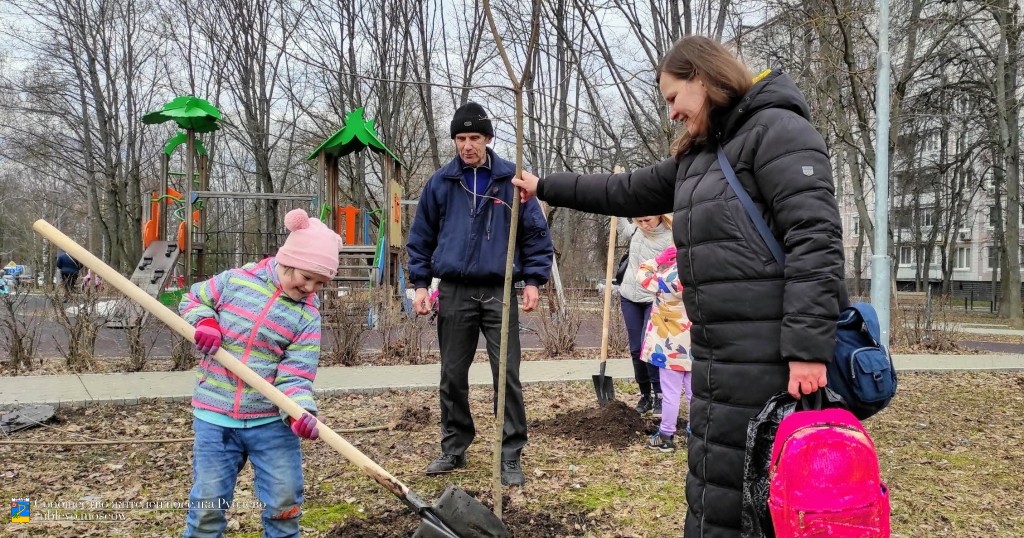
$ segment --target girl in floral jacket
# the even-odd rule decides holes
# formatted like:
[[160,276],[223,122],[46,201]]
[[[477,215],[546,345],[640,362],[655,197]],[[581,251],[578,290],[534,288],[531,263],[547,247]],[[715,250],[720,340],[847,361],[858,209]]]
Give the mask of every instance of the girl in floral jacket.
[[637,275],[639,284],[655,295],[654,303],[646,330],[641,356],[642,360],[660,368],[660,376],[663,398],[663,410],[659,430],[648,439],[646,447],[670,453],[676,449],[674,437],[680,405],[680,395],[685,393],[688,406],[692,397],[691,384],[691,361],[689,356],[691,324],[686,313],[682,297],[683,287],[678,275],[675,246],[670,246],[662,251],[658,256],[641,264]]

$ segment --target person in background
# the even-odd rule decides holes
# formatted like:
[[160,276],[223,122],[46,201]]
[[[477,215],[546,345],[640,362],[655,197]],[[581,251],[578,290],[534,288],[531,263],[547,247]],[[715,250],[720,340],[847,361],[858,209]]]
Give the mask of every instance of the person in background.
[[[691,324],[686,314],[682,296],[683,288],[678,276],[676,260],[677,248],[671,245],[653,259],[641,263],[637,277],[641,286],[653,293],[655,298],[650,317],[645,333],[641,360],[658,368],[663,398],[663,408],[659,430],[650,436],[646,443],[647,448],[664,452],[674,452],[676,448],[675,436],[680,404],[680,396],[685,395],[688,409],[692,398],[691,383],[691,361],[689,357]],[[689,431],[688,421],[685,430]]]
[[[493,140],[493,127],[482,106],[471,101],[457,109],[449,127],[457,155],[428,179],[418,203],[407,246],[410,279],[415,288],[414,309],[420,315],[430,315],[433,303],[428,290],[432,278],[439,277],[437,327],[441,361],[440,387],[441,453],[426,469],[428,476],[445,473],[466,465],[465,453],[476,434],[469,403],[469,372],[481,331],[486,340],[495,391],[494,410],[496,414],[504,285],[514,191],[511,181],[515,173],[515,164],[503,159],[487,146]],[[512,280],[523,281],[523,311],[534,311],[539,301],[539,287],[547,282],[553,258],[553,247],[539,203],[535,200],[521,204],[516,241]],[[521,453],[527,441],[526,411],[519,374],[521,357],[519,331],[508,331],[506,386],[500,480],[507,486],[523,486],[526,480],[521,465]],[[518,327],[517,295],[511,297],[509,327]]]
[[68,301],[75,290],[78,278],[82,265],[65,251],[61,251],[56,258],[56,267],[60,274],[63,291],[64,302]]
[[[194,438],[193,453],[193,479],[184,537],[222,537],[227,523],[224,507],[231,504],[238,475],[247,460],[252,461],[255,477],[254,494],[265,507],[261,513],[264,536],[298,537],[303,495],[302,455],[298,438],[318,439],[317,407],[313,399],[313,385],[321,351],[321,318],[317,293],[337,272],[342,241],[336,233],[300,208],[286,213],[285,224],[290,233],[275,256],[226,271],[192,286],[178,307],[183,319],[195,326],[195,346],[204,356],[197,368],[197,380],[192,397]],[[211,358],[222,347],[306,410],[298,421],[284,414],[273,403]]]
[[637,281],[637,273],[641,262],[653,258],[672,244],[672,219],[670,215],[654,215],[633,218],[634,225],[625,225],[624,233],[630,233],[628,264],[619,287],[621,310],[626,330],[635,378],[640,392],[640,398],[635,408],[638,413],[660,417],[662,413],[662,389],[659,377],[659,368],[641,360],[644,332],[650,317],[651,308],[655,296]]
[[[657,83],[671,119],[685,127],[673,143],[670,157],[647,167],[621,174],[555,173],[541,179],[526,172],[513,181],[527,200],[535,195],[555,206],[628,217],[675,210],[674,239],[686,310],[691,322],[693,389],[688,454],[686,538],[735,537],[742,534],[742,486],[747,424],[778,391],[810,395],[826,385],[826,362],[833,359],[836,324],[844,291],[842,233],[826,142],[811,122],[807,101],[792,79],[780,70],[768,70],[755,77],[723,44],[704,36],[686,36],[675,43],[656,68]],[[777,262],[729,182],[718,156],[719,147],[727,164],[783,249],[784,262]]]
[[97,274],[95,274],[89,269],[86,274],[82,279],[82,290],[86,293],[98,293],[102,288],[102,278]]

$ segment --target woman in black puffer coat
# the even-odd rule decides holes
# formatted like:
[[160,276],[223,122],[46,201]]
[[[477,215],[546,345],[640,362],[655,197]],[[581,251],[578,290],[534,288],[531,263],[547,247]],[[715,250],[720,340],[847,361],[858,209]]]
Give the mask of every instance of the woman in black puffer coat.
[[[684,286],[684,303],[692,324],[693,396],[690,415],[692,435],[688,440],[687,512],[685,527],[686,538],[736,537],[741,533],[741,492],[747,422],[779,391],[809,394],[826,384],[825,363],[831,360],[844,264],[840,222],[827,150],[822,137],[810,123],[807,102],[791,79],[780,71],[764,72],[751,83],[751,73],[722,45],[705,37],[691,36],[679,40],[662,60],[658,70],[659,88],[668,103],[670,119],[685,124],[686,131],[675,143],[673,156],[649,167],[620,175],[555,173],[541,180],[530,173],[514,180],[526,199],[535,194],[552,205],[623,217],[633,217],[674,211],[673,237],[678,249],[679,274]],[[715,155],[720,144],[740,181],[785,251],[784,267],[778,264],[727,182]]]

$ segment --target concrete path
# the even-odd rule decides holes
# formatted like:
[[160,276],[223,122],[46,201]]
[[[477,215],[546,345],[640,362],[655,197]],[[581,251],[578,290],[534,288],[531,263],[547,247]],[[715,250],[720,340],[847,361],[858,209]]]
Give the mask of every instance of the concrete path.
[[[102,403],[135,404],[141,399],[189,400],[196,377],[192,371],[34,376],[0,377],[0,406],[46,403],[58,406],[82,406]],[[423,365],[368,367],[326,367],[320,369],[314,387],[319,395],[401,389],[437,390],[440,372],[438,364]],[[1024,371],[1024,355],[895,355],[894,362],[898,371],[948,371],[959,370]],[[549,361],[524,361],[520,370],[523,384],[572,381],[589,381],[598,371],[599,360],[553,360]],[[632,367],[628,359],[609,359],[606,374],[616,379],[633,379]],[[484,386],[492,384],[488,363],[473,363],[470,372],[470,384]]]
[[1017,336],[1024,337],[1024,330],[1012,329],[1002,326],[1004,328],[999,328],[992,326],[983,327],[974,325],[965,325],[959,329],[961,332],[971,334],[999,335],[1010,336]]

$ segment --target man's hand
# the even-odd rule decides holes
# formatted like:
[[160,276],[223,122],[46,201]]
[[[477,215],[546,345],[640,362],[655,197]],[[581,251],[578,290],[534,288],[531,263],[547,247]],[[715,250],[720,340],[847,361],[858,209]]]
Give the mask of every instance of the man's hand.
[[789,363],[790,374],[788,388],[788,393],[796,399],[799,399],[801,394],[812,394],[827,384],[826,371],[826,364],[817,362],[791,361]]
[[[516,176],[512,180],[513,185],[520,188],[521,201],[525,203],[533,197],[535,196],[540,178],[537,176],[525,170],[523,170],[520,176]],[[525,309],[525,302],[524,304],[524,311]]]
[[413,303],[413,307],[418,315],[426,315],[430,314],[432,305],[429,296],[428,288],[416,288]]
[[526,285],[523,290],[523,303],[522,308],[524,312],[531,312],[536,308],[539,302],[539,290],[537,286],[533,285]]

